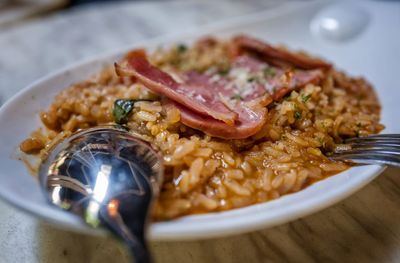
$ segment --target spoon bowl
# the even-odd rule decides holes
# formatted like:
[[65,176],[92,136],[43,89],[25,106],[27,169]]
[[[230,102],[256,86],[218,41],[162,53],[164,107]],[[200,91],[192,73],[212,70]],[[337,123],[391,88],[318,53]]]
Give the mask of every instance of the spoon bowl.
[[121,128],[111,127],[100,127],[80,131],[65,139],[52,147],[40,167],[39,174],[41,185],[49,201],[59,207],[80,216],[84,222],[95,228],[106,228],[120,238],[129,248],[137,262],[151,262],[150,255],[146,245],[145,238],[148,215],[151,208],[152,202],[157,195],[162,181],[162,161],[158,154],[150,144]]

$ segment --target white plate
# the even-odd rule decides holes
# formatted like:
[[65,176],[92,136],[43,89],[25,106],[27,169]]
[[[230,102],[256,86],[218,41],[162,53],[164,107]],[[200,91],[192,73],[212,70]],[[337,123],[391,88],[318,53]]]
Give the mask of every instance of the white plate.
[[[396,126],[396,98],[400,98],[400,93],[396,63],[400,60],[399,56],[399,39],[394,32],[387,28],[391,16],[396,17],[396,8],[377,2],[360,2],[359,5],[371,15],[371,20],[366,30],[350,42],[335,44],[323,41],[312,36],[309,29],[310,21],[319,9],[326,6],[326,2],[309,2],[303,3],[293,2],[280,8],[233,20],[204,28],[194,33],[165,37],[137,44],[136,46],[154,47],[159,44],[181,41],[189,41],[207,33],[211,33],[226,36],[240,32],[254,35],[274,43],[285,43],[292,48],[301,48],[320,55],[334,62],[338,67],[346,70],[352,74],[366,75],[376,88],[383,106],[383,122],[387,127],[386,132],[400,132]],[[40,125],[37,113],[50,104],[55,94],[71,84],[84,79],[101,69],[105,65],[115,61],[128,49],[124,49],[102,57],[89,60],[59,71],[36,82],[19,93],[6,103],[0,110],[0,182],[0,196],[13,205],[45,220],[66,228],[93,233],[76,217],[49,205],[46,201],[35,178],[29,175],[23,163],[17,159],[19,143]],[[175,240],[207,238],[245,232],[284,223],[325,208],[345,198],[365,185],[383,171],[383,166],[359,166],[317,183],[297,193],[286,196],[274,201],[225,212],[191,216],[171,221],[151,224],[150,238],[154,240]],[[376,41],[378,35],[386,40],[383,44]]]

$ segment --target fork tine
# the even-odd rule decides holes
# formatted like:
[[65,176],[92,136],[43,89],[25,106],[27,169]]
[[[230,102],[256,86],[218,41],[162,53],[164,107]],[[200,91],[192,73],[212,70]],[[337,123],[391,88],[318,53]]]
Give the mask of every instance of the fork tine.
[[341,154],[333,155],[329,157],[330,159],[334,160],[338,160],[358,163],[365,164],[378,164],[382,165],[384,164],[393,166],[400,167],[400,156],[396,155],[381,153],[367,153],[369,154],[361,153],[351,153],[349,154],[343,153]]
[[348,145],[352,148],[357,148],[357,147],[361,148],[366,147],[383,147],[400,148],[400,142],[382,142],[370,141],[367,141],[363,142],[353,142],[346,144]]
[[356,149],[342,150],[340,149],[334,152],[333,154],[375,154],[375,153],[382,154],[399,155],[400,157],[400,151],[399,149],[383,148],[354,148]]
[[363,142],[372,141],[387,142],[400,143],[400,134],[383,134],[379,135],[373,135],[365,137],[358,137],[346,139],[345,142],[349,142],[347,143],[354,142]]
[[369,137],[387,137],[396,138],[400,138],[400,134],[376,134],[368,136]]
[[347,144],[338,145],[333,153],[328,154],[328,158],[335,160],[348,161],[366,164],[385,164],[400,167],[400,134],[383,134],[379,135],[375,135],[364,137],[351,138],[344,141]]
[[365,150],[380,149],[387,150],[400,151],[400,145],[394,144],[384,144],[379,143],[375,144],[350,144],[348,148],[342,147],[338,147],[337,146],[337,150],[334,151],[343,151],[352,149],[353,150],[357,149],[358,150]]
[[356,137],[353,139],[362,138],[391,138],[400,139],[400,134],[373,134],[375,135],[371,135],[363,137]]
[[348,144],[365,144],[363,145],[372,144],[376,144],[393,145],[400,145],[400,138],[399,140],[393,139],[382,139],[384,140],[378,139],[363,139],[359,140],[346,140],[345,143]]

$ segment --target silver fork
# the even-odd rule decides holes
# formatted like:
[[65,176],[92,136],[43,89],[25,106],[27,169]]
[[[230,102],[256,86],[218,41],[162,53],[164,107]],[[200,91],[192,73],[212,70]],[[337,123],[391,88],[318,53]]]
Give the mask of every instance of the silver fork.
[[339,160],[363,164],[382,164],[391,166],[400,167],[400,134],[382,134],[376,135],[347,139],[344,144],[338,145],[334,152],[328,154],[328,157],[334,160]]

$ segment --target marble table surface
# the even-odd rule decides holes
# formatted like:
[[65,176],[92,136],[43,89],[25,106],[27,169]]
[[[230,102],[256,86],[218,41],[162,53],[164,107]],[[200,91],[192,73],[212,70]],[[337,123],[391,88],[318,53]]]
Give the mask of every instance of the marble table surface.
[[[0,29],[0,98],[3,102],[32,81],[56,69],[81,59],[145,39],[181,30],[193,30],[200,26],[216,21],[254,12],[279,5],[281,1],[202,1],[118,2],[110,4],[92,5],[71,9],[44,17],[31,19],[12,27]],[[331,207],[313,215],[273,228],[236,236],[208,240],[184,242],[151,242],[156,262],[330,262],[400,262],[400,169],[389,168],[379,177],[363,189],[349,198]],[[83,262],[128,262],[128,258],[122,248],[112,238],[96,238],[57,229],[19,211],[0,201],[0,263],[17,262]]]

